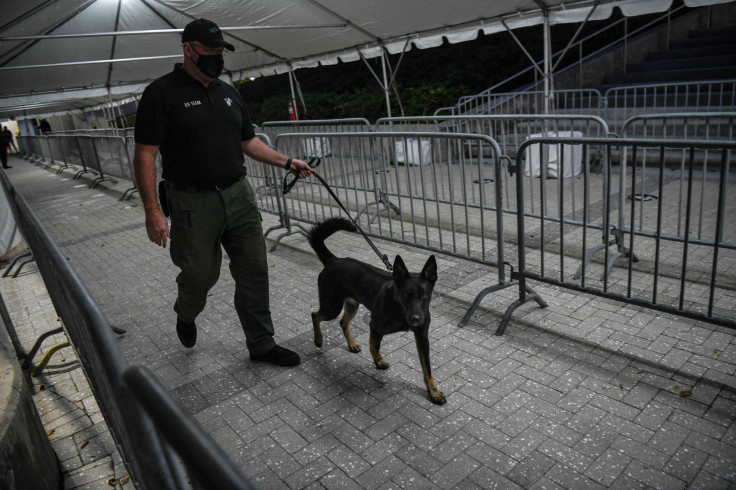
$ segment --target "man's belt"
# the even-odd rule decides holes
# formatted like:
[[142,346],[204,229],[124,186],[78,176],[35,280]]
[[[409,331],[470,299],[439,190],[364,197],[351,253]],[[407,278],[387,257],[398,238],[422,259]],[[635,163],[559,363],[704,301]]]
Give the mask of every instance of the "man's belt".
[[181,184],[168,180],[165,181],[166,189],[181,190],[188,192],[220,191],[222,191],[243,180],[245,176],[242,176],[237,179],[220,185],[211,184],[205,185],[201,185]]

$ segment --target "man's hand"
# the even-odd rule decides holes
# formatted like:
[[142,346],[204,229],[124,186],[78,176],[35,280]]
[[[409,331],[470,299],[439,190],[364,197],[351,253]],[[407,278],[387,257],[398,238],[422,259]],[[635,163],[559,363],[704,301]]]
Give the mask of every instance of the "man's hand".
[[160,246],[166,248],[167,240],[169,236],[169,230],[168,221],[160,210],[157,208],[146,212],[146,216],[145,223],[148,236],[150,240]]
[[297,159],[292,159],[291,165],[292,167],[292,172],[299,169],[299,178],[303,179],[314,173],[314,169],[309,166],[305,161]]

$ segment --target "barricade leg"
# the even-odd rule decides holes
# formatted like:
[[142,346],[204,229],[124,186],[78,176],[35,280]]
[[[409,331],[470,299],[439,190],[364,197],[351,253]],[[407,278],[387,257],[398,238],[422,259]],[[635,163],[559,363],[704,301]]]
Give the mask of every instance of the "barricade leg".
[[119,200],[120,201],[127,200],[125,199],[130,200],[135,193],[139,191],[138,190],[135,186],[131,188],[127,189],[123,194]]
[[46,332],[40,335],[27,355],[21,367],[24,371],[29,368],[32,362],[35,355],[40,348],[44,340],[49,337],[63,332],[64,331],[62,327]]
[[[577,281],[582,275],[583,271],[590,263],[593,257],[596,253],[609,247],[615,245],[617,246],[617,252],[612,255],[609,259],[604,273],[602,273],[600,279],[603,280],[609,275],[616,261],[620,258],[628,258],[631,252],[623,244],[623,232],[617,228],[613,227],[610,233],[614,237],[606,243],[598,244],[585,254],[583,261],[572,278]],[[633,253],[632,261],[637,262],[640,260]]]
[[521,295],[520,299],[511,304],[507,309],[495,335],[500,336],[504,333],[513,313],[517,308],[531,300],[535,300],[541,308],[545,308],[549,305],[544,301],[540,295],[527,286],[526,288],[526,295]]
[[22,269],[25,265],[34,261],[36,260],[32,257],[30,257],[22,262],[19,266],[14,273],[12,277],[16,279]]
[[3,278],[7,277],[10,273],[12,269],[16,264],[18,262],[23,259],[31,256],[32,255],[30,252],[26,252],[16,257],[11,263],[5,271],[2,276]]
[[34,369],[31,373],[32,377],[36,377],[40,375],[43,370],[50,360],[51,357],[56,351],[69,346],[70,342],[68,340],[61,343],[57,344],[53,346],[47,351],[42,360]]
[[513,282],[506,282],[508,283],[499,284],[492,286],[486,288],[479,292],[475,298],[473,302],[457,326],[460,328],[464,327],[469,321],[472,316],[484,297],[491,293],[507,288],[516,284]]

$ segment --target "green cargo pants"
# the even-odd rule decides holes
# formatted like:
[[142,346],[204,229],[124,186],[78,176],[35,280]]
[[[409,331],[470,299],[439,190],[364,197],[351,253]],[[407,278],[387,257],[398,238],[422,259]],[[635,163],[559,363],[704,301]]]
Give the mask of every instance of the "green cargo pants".
[[221,191],[191,191],[176,189],[168,189],[168,201],[171,212],[170,251],[173,263],[182,270],[177,277],[178,296],[173,309],[180,319],[186,322],[194,321],[205,306],[208,292],[219,279],[223,247],[230,258],[230,271],[235,283],[234,305],[245,333],[247,347],[252,354],[261,354],[270,350],[275,344],[273,338],[274,332],[269,305],[269,282],[265,243],[261,221],[253,190],[246,178]]

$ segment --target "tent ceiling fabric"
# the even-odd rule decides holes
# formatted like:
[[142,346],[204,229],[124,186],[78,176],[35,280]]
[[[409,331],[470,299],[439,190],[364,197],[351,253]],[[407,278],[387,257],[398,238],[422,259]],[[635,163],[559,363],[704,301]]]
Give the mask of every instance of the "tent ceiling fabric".
[[[181,60],[180,30],[193,19],[205,17],[218,23],[237,50],[227,56],[225,65],[235,80],[253,76],[277,74],[300,68],[380,56],[382,45],[392,54],[414,47],[422,49],[439,46],[445,38],[454,43],[475,39],[480,30],[487,34],[543,23],[544,16],[541,6],[545,6],[551,24],[583,21],[595,7],[591,20],[605,19],[618,7],[627,16],[668,10],[673,0],[463,0],[450,3],[445,0],[375,0],[369,2],[347,2],[343,0],[222,0],[214,3],[197,0],[25,0],[21,2],[4,2],[4,24],[0,24],[0,116],[49,113],[103,103],[138,93],[147,83],[171,70],[174,63]],[[688,7],[719,3],[723,0],[685,0]]]

